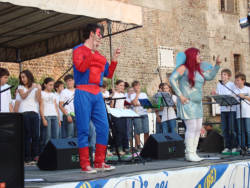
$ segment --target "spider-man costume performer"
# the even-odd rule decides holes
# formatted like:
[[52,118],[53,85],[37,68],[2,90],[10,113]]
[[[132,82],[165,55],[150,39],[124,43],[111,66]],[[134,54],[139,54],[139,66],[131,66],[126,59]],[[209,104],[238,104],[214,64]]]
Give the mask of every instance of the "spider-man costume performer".
[[89,171],[86,168],[90,166],[89,155],[88,141],[89,131],[89,127],[90,119],[92,120],[96,128],[96,148],[94,166],[96,168],[110,168],[105,163],[106,147],[108,140],[108,134],[109,126],[104,101],[102,95],[100,91],[100,85],[102,87],[103,77],[112,78],[114,72],[117,64],[117,62],[113,61],[109,64],[104,56],[101,55],[98,51],[92,52],[90,48],[89,48],[83,44],[75,47],[73,51],[74,75],[75,83],[77,88],[75,92],[74,103],[76,118],[78,140],[80,160],[80,164],[83,171]]

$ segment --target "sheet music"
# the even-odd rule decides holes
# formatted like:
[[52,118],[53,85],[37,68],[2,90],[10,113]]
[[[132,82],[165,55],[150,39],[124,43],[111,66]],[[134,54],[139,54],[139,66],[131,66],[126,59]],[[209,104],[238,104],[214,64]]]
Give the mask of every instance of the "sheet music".
[[124,109],[110,108],[109,106],[108,112],[113,116],[117,118],[128,117],[132,117],[130,118],[135,117],[140,117],[137,113],[130,109]]
[[[172,101],[172,97],[169,93],[165,92],[160,92],[156,93],[153,97],[153,99],[154,103],[158,104],[160,102],[161,104],[161,106],[169,106],[167,107],[173,106],[175,105],[173,99]],[[160,101],[159,100],[160,98]]]
[[139,101],[142,107],[143,106],[145,108],[152,108],[153,107],[151,103],[148,99],[139,99]]

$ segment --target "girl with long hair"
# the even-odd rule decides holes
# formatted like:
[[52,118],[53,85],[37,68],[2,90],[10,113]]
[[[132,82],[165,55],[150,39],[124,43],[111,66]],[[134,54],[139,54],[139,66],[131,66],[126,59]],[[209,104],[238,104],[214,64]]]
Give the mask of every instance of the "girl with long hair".
[[201,67],[201,62],[200,51],[195,48],[190,48],[185,51],[186,59],[185,63],[177,68],[171,75],[170,80],[171,85],[175,93],[178,97],[177,104],[177,116],[181,118],[186,123],[185,143],[186,149],[185,154],[186,160],[191,161],[201,161],[202,159],[196,153],[197,148],[201,130],[202,126],[203,110],[202,102],[203,86],[205,82],[213,79],[216,75],[220,67],[221,63],[218,56],[216,60],[216,64],[211,70],[204,72]]
[[[164,134],[168,133],[172,133],[176,132],[176,113],[173,106],[169,107],[164,107],[163,109],[161,121],[162,125],[162,130]],[[173,95],[172,89],[170,85],[166,83],[163,83],[162,86],[162,92],[164,92],[169,93],[174,103],[176,104],[177,99],[176,95]]]
[[42,129],[41,129],[43,134],[42,139],[42,150],[51,138],[56,139],[60,138],[59,137],[59,127],[61,124],[59,116],[59,111],[57,106],[56,97],[55,93],[53,93],[54,84],[54,80],[52,78],[49,77],[45,78],[43,83],[42,86],[41,99],[40,108],[40,112],[42,123]]
[[20,85],[18,87],[18,93],[16,99],[17,100],[16,104],[19,112],[23,113],[24,130],[25,156],[25,162],[37,161],[38,160],[39,150],[39,115],[39,104],[41,100],[41,86],[38,84],[34,83],[34,77],[32,73],[28,70],[25,70],[20,73],[19,77],[19,81]]

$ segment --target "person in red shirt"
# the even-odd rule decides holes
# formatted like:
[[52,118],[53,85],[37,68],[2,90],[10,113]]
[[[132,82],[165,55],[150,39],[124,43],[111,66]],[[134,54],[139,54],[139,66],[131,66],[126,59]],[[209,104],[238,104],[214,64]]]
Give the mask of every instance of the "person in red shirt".
[[[100,44],[102,37],[103,29],[102,25],[96,24],[89,24],[86,29],[87,38],[84,44],[75,47],[73,50],[74,75],[76,88],[74,99],[74,104],[76,120],[80,160],[80,165],[82,169],[82,172],[95,173],[99,170],[112,170],[115,168],[106,164],[105,165],[106,146],[108,142],[108,133],[109,127],[105,105],[100,88],[103,83],[103,77],[112,78],[114,72],[117,64],[117,58],[120,53],[120,49],[115,50],[111,64],[108,63],[105,57],[100,54],[97,50]],[[90,166],[88,142],[90,119],[96,127],[96,148],[94,166],[95,170]]]

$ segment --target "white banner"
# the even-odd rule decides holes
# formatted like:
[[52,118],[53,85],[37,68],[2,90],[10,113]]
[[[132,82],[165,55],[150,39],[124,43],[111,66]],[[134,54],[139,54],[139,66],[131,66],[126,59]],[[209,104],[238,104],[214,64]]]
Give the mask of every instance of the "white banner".
[[48,188],[59,188],[63,187],[82,188],[93,188],[97,187],[110,188],[212,188],[250,188],[250,162],[246,161],[247,162],[242,162],[230,164],[222,164],[214,165],[207,167],[199,167],[173,171],[164,171],[157,173],[145,174],[129,177],[113,178],[105,180],[98,180],[86,182],[72,183],[62,185],[52,186]]

